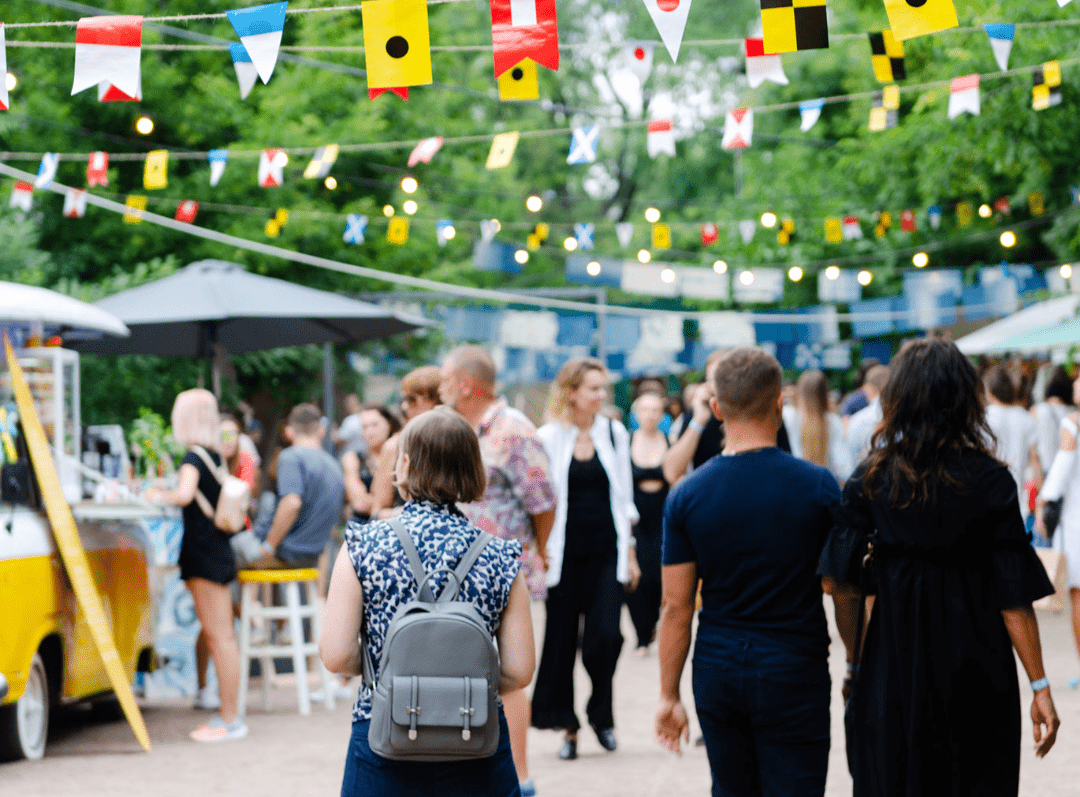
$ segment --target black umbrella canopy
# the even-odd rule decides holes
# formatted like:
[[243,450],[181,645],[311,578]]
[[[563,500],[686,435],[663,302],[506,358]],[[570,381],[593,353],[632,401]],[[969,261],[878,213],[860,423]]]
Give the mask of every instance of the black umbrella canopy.
[[240,265],[216,260],[205,260],[190,264],[172,276],[104,298],[94,304],[121,319],[132,332],[127,339],[104,339],[73,342],[73,347],[85,353],[211,356],[216,343],[232,354],[288,346],[327,343],[353,343],[376,339],[430,325],[426,319],[396,312],[340,295],[250,273]]

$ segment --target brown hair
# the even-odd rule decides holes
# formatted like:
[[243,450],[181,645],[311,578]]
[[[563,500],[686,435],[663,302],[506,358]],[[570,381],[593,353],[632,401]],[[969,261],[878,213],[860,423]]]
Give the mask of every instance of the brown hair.
[[996,399],[1004,404],[1009,405],[1016,403],[1017,397],[1016,386],[1011,376],[1005,368],[999,365],[995,365],[988,369],[982,378],[987,391]]
[[389,429],[388,438],[400,432],[402,428],[402,423],[399,417],[390,409],[383,405],[375,404],[366,404],[362,406],[361,412],[371,411],[376,412],[387,422]]
[[287,424],[294,432],[306,436],[312,436],[319,432],[322,416],[321,411],[312,403],[303,403],[293,407],[289,414]]
[[437,405],[441,403],[438,390],[441,378],[438,366],[425,366],[413,370],[403,377],[401,383],[402,393],[416,395],[427,399]]
[[482,500],[486,487],[486,469],[483,463],[476,433],[464,418],[449,407],[439,406],[417,416],[407,423],[400,435],[398,456],[409,456],[409,472],[404,484],[400,484],[409,498],[440,503],[468,503]]
[[597,371],[607,376],[607,371],[603,364],[597,359],[588,357],[577,357],[569,360],[561,367],[550,389],[544,416],[546,421],[564,421],[568,419],[569,411],[569,397],[571,393],[579,388],[590,371]]
[[760,419],[766,417],[776,407],[782,384],[782,369],[776,358],[755,347],[740,347],[729,351],[718,361],[714,376],[714,386],[716,400],[725,419]]
[[796,404],[801,421],[801,443],[803,459],[824,466],[828,465],[829,432],[826,415],[828,408],[828,384],[823,372],[814,369],[805,371],[799,378],[796,387]]

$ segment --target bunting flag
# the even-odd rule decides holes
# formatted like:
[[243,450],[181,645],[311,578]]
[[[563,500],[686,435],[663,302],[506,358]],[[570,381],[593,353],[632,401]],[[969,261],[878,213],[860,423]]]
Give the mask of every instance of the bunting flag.
[[87,204],[86,194],[86,190],[72,188],[68,188],[65,194],[63,209],[62,213],[65,218],[84,218]]
[[265,233],[267,237],[275,238],[279,236],[281,231],[281,227],[277,220],[273,218],[267,220],[265,227]]
[[578,165],[596,162],[599,131],[598,125],[592,124],[573,129],[567,164]]
[[[0,77],[6,77],[7,73],[6,50],[6,34],[3,22],[0,22]],[[9,109],[10,105],[9,93],[7,87],[7,80],[0,80],[0,111]]]
[[901,229],[906,232],[916,232],[917,228],[915,210],[907,209],[900,212]]
[[539,98],[538,69],[536,62],[531,59],[525,59],[497,78],[498,91],[500,100],[535,100]]
[[635,75],[642,86],[646,83],[651,74],[653,67],[655,46],[656,42],[652,41],[630,41],[624,47],[624,52],[629,70]]
[[625,249],[630,246],[634,234],[635,224],[628,222],[622,222],[615,225],[616,234],[621,247]]
[[491,242],[502,227],[497,219],[490,219],[480,221],[481,242]]
[[557,71],[559,67],[558,28],[556,6],[556,0],[490,0],[492,28],[494,72],[496,78],[527,58],[549,69]]
[[32,208],[34,185],[21,181],[15,183],[9,201],[9,207],[19,209],[25,212],[29,212]]
[[[288,5],[286,1],[259,6],[226,11],[226,15],[244,47],[260,78],[264,84],[268,83],[276,65]],[[365,30],[368,25],[365,18],[364,23]]]
[[283,185],[283,169],[288,157],[282,148],[270,148],[261,151],[258,169],[258,183],[261,188],[278,187]]
[[194,200],[184,200],[179,203],[174,217],[176,221],[184,223],[193,224],[197,216],[199,208],[199,203]]
[[128,209],[123,218],[124,223],[133,224],[138,224],[143,222],[143,213],[146,209],[147,205],[147,197],[135,195],[128,195],[125,201],[125,205]]
[[652,227],[652,244],[654,249],[669,249],[671,246],[671,237],[669,225],[665,223],[655,223]]
[[486,169],[493,170],[506,167],[511,163],[520,135],[517,130],[505,133],[498,134],[494,137],[486,164]]
[[673,63],[677,61],[691,5],[691,0],[644,0],[648,12],[662,40],[672,59]]
[[592,251],[595,247],[595,225],[592,223],[578,223],[574,225],[574,236],[577,242],[577,248],[582,251]]
[[324,178],[328,175],[338,156],[340,147],[336,144],[329,144],[321,147],[317,148],[311,160],[305,169],[302,177],[310,179],[319,179]]
[[433,83],[427,3],[423,0],[362,0],[363,29],[369,96],[376,96],[388,89],[407,100],[407,87],[425,85]]
[[288,222],[289,214],[287,208],[280,208],[275,211],[274,219],[281,228],[285,227]]
[[647,134],[647,153],[651,159],[661,154],[666,154],[674,157],[676,153],[672,121],[667,119],[648,121]]
[[352,214],[348,214],[346,218],[346,225],[343,237],[344,243],[357,244],[362,244],[365,240],[365,235],[368,223],[368,219],[366,215]]
[[706,222],[701,225],[701,240],[703,246],[709,246],[717,241],[719,232],[717,224],[714,222]]
[[996,61],[1001,71],[1006,71],[1013,43],[1015,31],[1015,24],[996,23],[983,25],[988,37]]
[[238,81],[241,99],[246,99],[258,78],[258,72],[245,46],[240,43],[234,42],[229,44],[229,49]]
[[1008,197],[1003,196],[994,202],[994,210],[1003,215],[1011,215],[1011,205]]
[[95,151],[89,155],[86,175],[87,185],[91,187],[101,186],[106,188],[109,184],[108,173],[109,155],[103,151]]
[[979,116],[981,111],[980,88],[980,76],[977,72],[966,76],[952,79],[950,86],[950,94],[947,115],[949,119],[953,119],[963,113]]
[[228,151],[224,149],[213,149],[208,152],[208,158],[211,170],[210,179],[210,186],[215,188],[223,175],[228,159]]
[[943,216],[943,212],[941,207],[937,205],[933,205],[927,209],[927,215],[929,223],[932,229],[936,231],[940,228],[941,221]]
[[773,54],[803,50],[829,48],[826,0],[760,0],[764,48],[766,53]]
[[893,128],[898,124],[899,88],[896,84],[884,87],[879,98],[873,99],[869,123],[869,129],[873,131],[879,131]]
[[446,246],[449,240],[455,237],[456,233],[454,226],[453,221],[448,219],[443,219],[436,222],[436,232],[437,242],[440,247]]
[[795,233],[795,227],[793,219],[786,217],[782,221],[777,236],[778,243],[783,246],[787,246],[791,241]]
[[753,129],[753,108],[738,108],[728,112],[725,118],[725,125],[721,144],[722,149],[729,150],[749,147],[752,143]]
[[147,153],[144,169],[144,188],[148,190],[163,189],[167,187],[168,150],[155,150]]
[[56,175],[58,167],[58,155],[54,153],[45,153],[40,162],[36,178],[34,182],[34,187],[41,189],[46,188],[51,185]]
[[952,28],[958,27],[957,15],[952,0],[883,0],[891,28],[897,39],[904,40]]
[[758,224],[753,220],[743,220],[738,223],[738,228],[740,236],[744,244],[748,245],[753,238]]
[[805,101],[799,103],[799,109],[801,116],[800,131],[807,132],[814,127],[821,115],[824,103],[824,99],[817,99],[813,100]]
[[1035,70],[1033,78],[1033,86],[1032,93],[1034,110],[1041,110],[1060,104],[1062,100],[1061,93],[1061,88],[1062,79],[1059,61],[1054,60],[1043,64]]
[[780,85],[788,85],[789,81],[783,70],[782,61],[780,55],[766,55],[763,40],[747,38],[745,42],[746,66],[746,74],[748,82],[751,88],[756,88],[767,80]]
[[863,233],[858,216],[854,215],[848,215],[843,218],[841,230],[843,240],[847,240],[862,239]]
[[401,245],[405,244],[408,240],[409,226],[409,222],[406,217],[396,216],[389,220],[387,235],[387,241],[392,244]]
[[81,18],[77,23],[76,34],[74,77],[71,93],[73,95],[106,81],[127,95],[134,96],[138,93],[140,73],[142,16],[124,15],[110,15]]
[[825,219],[824,225],[825,229],[825,238],[827,242],[834,243],[839,243],[843,241],[843,227],[840,219],[835,217],[830,217]]
[[883,83],[890,83],[905,79],[906,75],[904,60],[904,47],[903,42],[896,39],[892,31],[886,30],[869,34],[872,56],[872,63],[876,79]]
[[141,75],[140,75],[135,93],[132,95],[127,94],[117,87],[107,81],[103,81],[98,84],[98,102],[103,103],[130,102],[139,102],[143,99],[141,80]]
[[429,164],[434,156],[443,145],[444,139],[440,136],[420,140],[410,154],[407,163],[407,168],[413,168],[419,163]]
[[1027,199],[1030,213],[1034,217],[1042,217],[1045,213],[1045,209],[1043,195],[1037,191],[1028,194]]
[[974,210],[972,204],[967,201],[961,201],[956,206],[957,224],[962,227],[967,227],[972,223],[974,215]]

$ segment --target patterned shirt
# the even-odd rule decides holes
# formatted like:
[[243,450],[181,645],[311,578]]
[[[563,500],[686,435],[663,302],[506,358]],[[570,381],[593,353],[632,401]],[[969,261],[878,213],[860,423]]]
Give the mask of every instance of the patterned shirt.
[[[392,619],[400,606],[416,598],[418,590],[406,553],[396,533],[387,521],[373,521],[363,524],[351,520],[346,529],[345,541],[350,559],[363,590],[363,643],[367,648],[376,669],[376,680],[384,641]],[[426,570],[454,569],[480,531],[452,506],[420,501],[408,501],[399,516],[409,532]],[[465,579],[458,597],[473,604],[484,618],[493,637],[498,631],[502,614],[509,600],[510,588],[520,568],[521,545],[516,542],[496,539],[487,545]],[[353,721],[370,719],[371,692],[364,682],[353,710]],[[439,594],[449,576],[440,572],[429,581],[434,595]]]
[[522,412],[508,407],[504,398],[499,398],[485,412],[477,427],[482,458],[487,470],[487,487],[482,501],[459,506],[473,524],[497,537],[519,541],[523,547],[521,563],[532,598],[537,601],[546,598],[546,579],[536,544],[531,516],[553,509],[555,505],[555,487],[551,478],[547,455],[535,427]]

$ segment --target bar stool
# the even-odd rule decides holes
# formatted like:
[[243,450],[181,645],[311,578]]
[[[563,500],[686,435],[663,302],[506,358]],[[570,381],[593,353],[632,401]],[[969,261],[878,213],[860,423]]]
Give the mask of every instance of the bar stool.
[[[275,656],[291,656],[297,686],[299,714],[310,715],[310,697],[307,675],[307,656],[316,656],[322,681],[326,709],[334,710],[334,696],[330,674],[318,658],[317,642],[321,631],[321,619],[317,598],[318,571],[313,568],[297,569],[257,569],[239,570],[238,577],[241,587],[241,625],[239,642],[241,673],[238,700],[238,716],[246,716],[250,662],[254,659],[260,659],[262,671],[264,711],[270,711],[271,678],[276,672],[273,660]],[[270,620],[284,620],[291,639],[288,644],[273,644],[269,637],[265,643],[254,644],[252,640],[253,626],[262,618]],[[261,584],[278,584],[284,589],[285,606],[262,606],[256,599],[256,592]],[[305,640],[303,619],[311,619],[312,641]],[[300,585],[306,588],[308,604],[300,604]]]

